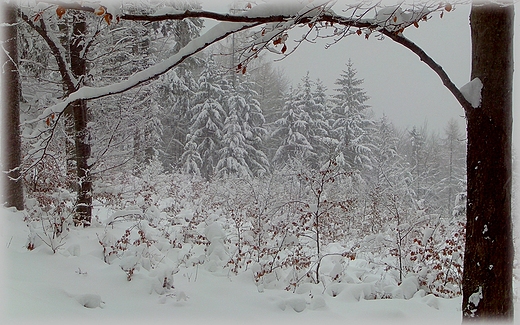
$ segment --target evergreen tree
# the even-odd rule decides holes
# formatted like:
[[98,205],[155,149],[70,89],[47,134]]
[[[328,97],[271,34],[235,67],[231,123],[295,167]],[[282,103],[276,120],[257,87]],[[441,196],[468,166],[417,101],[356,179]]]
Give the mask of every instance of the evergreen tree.
[[299,156],[306,158],[312,155],[312,146],[307,137],[308,131],[311,126],[310,117],[299,104],[298,97],[300,93],[300,87],[295,90],[291,87],[286,97],[283,109],[282,117],[275,121],[275,129],[272,134],[279,142],[278,148],[275,153],[273,160],[276,163],[284,163],[295,157]]
[[277,139],[270,136],[276,129],[276,122],[282,115],[285,97],[288,91],[289,81],[282,70],[273,68],[270,62],[263,62],[260,56],[258,60],[259,66],[249,70],[248,74],[250,74],[254,83],[254,89],[257,94],[257,98],[262,112],[265,118],[265,127],[269,136],[263,137],[264,151],[268,157],[268,161],[273,161],[275,153],[280,143]]
[[332,134],[339,141],[336,151],[340,162],[346,167],[360,169],[366,166],[370,166],[370,158],[371,146],[368,138],[370,133],[368,129],[373,126],[374,123],[370,116],[369,107],[366,102],[369,98],[360,86],[362,85],[363,79],[356,78],[357,71],[355,69],[350,59],[347,64],[347,69],[343,70],[340,76],[335,83],[339,88],[334,89],[335,93],[332,97],[333,107],[333,113]]
[[[161,159],[165,167],[173,168],[182,166],[182,156],[185,149],[188,150],[187,139],[191,117],[190,110],[197,88],[197,84],[194,74],[199,66],[203,65],[199,57],[193,56],[188,58],[177,67],[170,72],[161,77],[161,81],[158,85],[158,100],[159,104],[162,108],[161,113],[161,119],[164,126],[162,136],[163,145]],[[156,32],[173,39],[174,43],[171,47],[172,54],[176,53],[193,39],[199,36],[200,32],[203,27],[203,21],[200,19],[186,19],[179,21],[154,22],[153,25]],[[187,10],[201,9],[201,5],[193,2],[181,2],[172,4],[176,9]]]
[[[197,149],[202,159],[202,166],[199,166],[201,174],[204,178],[209,179],[214,173],[214,168],[218,160],[218,152],[221,148],[221,143],[223,135],[223,124],[226,118],[226,114],[220,102],[224,96],[224,92],[221,85],[222,78],[219,74],[212,55],[211,54],[205,62],[205,66],[198,80],[199,88],[195,96],[195,104],[191,110],[192,118],[189,130],[194,142],[197,144]],[[185,160],[182,165],[185,165]]]
[[320,113],[319,120],[319,126],[322,131],[326,131],[326,135],[319,136],[319,153],[322,157],[321,164],[328,162],[331,158],[335,158],[334,152],[339,142],[332,135],[332,130],[330,126],[332,125],[332,109],[327,93],[327,88],[320,79],[316,79],[314,90],[312,95],[316,104],[316,111]]
[[258,100],[262,111],[265,117],[266,123],[273,123],[282,116],[282,108],[284,104],[284,99],[288,89],[289,81],[282,70],[273,68],[271,63],[262,61],[261,56],[258,60],[259,66],[249,70],[253,81],[254,81],[254,89],[258,95]]
[[376,172],[374,174],[375,177],[371,178],[373,184],[380,184],[384,183],[389,174],[395,174],[396,170],[403,170],[402,162],[403,160],[400,155],[399,148],[399,137],[394,127],[386,115],[385,115],[376,122],[375,128],[373,146],[374,144],[373,155],[373,165]]
[[[373,148],[372,152],[373,166],[373,174],[365,178],[367,182],[366,194],[367,212],[364,217],[366,222],[369,227],[368,231],[375,233],[379,232],[386,228],[389,221],[388,211],[392,198],[399,194],[404,197],[409,197],[408,182],[410,178],[409,169],[402,156],[402,153],[399,147],[400,139],[397,131],[385,115],[375,123],[375,128],[373,136]],[[409,200],[405,200],[402,202],[409,202]]]
[[410,152],[409,156],[413,178],[413,186],[416,197],[421,197],[424,193],[424,184],[425,180],[424,177],[426,172],[425,163],[427,154],[426,143],[426,137],[425,130],[419,130],[414,126],[411,131],[409,131]]
[[310,163],[313,168],[318,168],[323,164],[329,161],[331,157],[328,149],[332,142],[329,137],[329,126],[325,117],[326,115],[326,98],[325,89],[321,83],[319,89],[312,87],[314,86],[309,76],[309,71],[302,79],[302,86],[299,94],[297,98],[297,105],[299,105],[304,112],[306,112],[309,118],[309,126],[307,130],[306,136],[312,148],[311,160]]
[[454,119],[450,119],[444,130],[445,137],[442,140],[443,151],[442,164],[445,165],[442,182],[443,184],[441,193],[445,200],[446,210],[449,216],[453,210],[455,202],[455,198],[461,193],[466,191],[466,143],[464,134],[460,130],[459,126]]
[[161,114],[161,118],[163,125],[163,132],[162,139],[163,145],[161,159],[165,167],[174,168],[180,166],[182,161],[181,157],[184,151],[191,119],[191,113],[190,108],[194,100],[197,89],[197,84],[192,71],[195,67],[199,59],[192,57],[177,68],[163,77],[164,82],[158,85],[159,100],[162,101],[158,104],[162,107]]
[[[247,164],[245,158],[247,155],[245,140],[239,121],[235,107],[233,107],[226,119],[224,127],[224,133],[222,141],[222,149],[219,150],[220,158],[216,166],[216,174],[219,176],[224,176],[233,174],[242,177],[251,176],[252,173]],[[230,100],[234,100],[233,96]]]
[[441,193],[444,188],[443,179],[443,172],[446,168],[442,160],[442,152],[439,137],[436,133],[428,135],[426,125],[419,129],[415,127],[410,131],[406,135],[408,143],[405,147],[405,153],[407,157],[411,175],[410,184],[413,191],[415,200],[430,209],[435,209],[438,213],[444,205]]
[[221,175],[236,174],[240,176],[264,175],[267,171],[268,165],[267,157],[261,149],[262,141],[262,137],[266,135],[266,130],[262,127],[265,120],[254,90],[254,83],[249,80],[248,76],[242,76],[237,82],[235,87],[231,87],[228,95],[227,106],[227,116],[224,127],[223,147],[220,151],[220,159],[217,165],[217,172]]
[[188,134],[187,137],[187,142],[185,146],[185,149],[181,157],[181,160],[183,163],[181,170],[185,173],[200,176],[200,166],[202,166],[202,159],[197,149],[197,145],[194,141],[192,136]]
[[275,123],[275,129],[272,135],[278,137],[280,143],[274,158],[276,162],[284,162],[299,155],[309,161],[311,168],[319,168],[322,164],[327,162],[331,157],[330,151],[332,146],[337,142],[329,136],[330,132],[327,116],[327,107],[326,90],[322,83],[314,85],[308,73],[302,79],[302,83],[297,86],[296,90],[292,89],[286,99],[282,115]]

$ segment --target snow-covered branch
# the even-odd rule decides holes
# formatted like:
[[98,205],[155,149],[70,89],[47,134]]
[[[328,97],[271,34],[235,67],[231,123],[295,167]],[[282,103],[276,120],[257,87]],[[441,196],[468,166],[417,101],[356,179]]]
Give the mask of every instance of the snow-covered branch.
[[[391,7],[382,7],[380,3],[364,7],[360,4],[349,6],[342,16],[337,14],[331,9],[335,2],[322,0],[304,4],[295,2],[267,3],[253,7],[239,15],[233,15],[194,10],[162,9],[154,14],[140,15],[118,14],[117,19],[145,21],[176,20],[191,18],[209,18],[222,21],[199,38],[193,40],[176,54],[155,65],[136,73],[122,82],[102,87],[83,87],[72,93],[63,102],[47,108],[38,118],[40,120],[51,114],[63,111],[67,105],[78,99],[96,99],[123,92],[157,77],[172,69],[187,58],[234,33],[262,25],[263,29],[255,33],[252,41],[242,53],[249,52],[242,57],[238,67],[245,65],[261,51],[266,49],[283,55],[287,49],[284,44],[288,30],[295,27],[308,25],[310,29],[332,28],[331,37],[342,38],[349,35],[365,33],[366,37],[376,31],[391,38],[412,50],[435,71],[460,102],[464,104],[463,97],[441,68],[417,46],[402,36],[402,31],[412,25],[417,25],[418,20],[426,20],[429,14],[435,11],[443,11],[445,7],[441,4],[414,6],[405,9],[403,5]],[[93,7],[86,4],[69,4],[53,1],[49,1],[71,9],[92,11]],[[283,44],[282,51],[274,48],[279,44]],[[102,10],[108,10],[104,5]]]
[[241,24],[225,23],[220,23],[200,37],[192,41],[178,52],[165,60],[157,64],[136,73],[124,81],[103,87],[89,87],[85,86],[72,93],[62,102],[47,108],[44,111],[35,121],[30,121],[29,123],[40,120],[54,113],[56,114],[61,112],[71,103],[77,100],[83,99],[84,100],[97,99],[111,95],[121,93],[155,78],[165,73],[181,63],[186,59],[233,33],[257,26],[258,23]]
[[38,19],[39,25],[25,13],[22,10],[20,14],[22,19],[44,39],[47,45],[50,49],[56,61],[65,86],[68,92],[72,92],[76,88],[77,81],[68,64],[65,55],[66,51],[63,47],[59,41],[53,34],[48,32],[44,19]]

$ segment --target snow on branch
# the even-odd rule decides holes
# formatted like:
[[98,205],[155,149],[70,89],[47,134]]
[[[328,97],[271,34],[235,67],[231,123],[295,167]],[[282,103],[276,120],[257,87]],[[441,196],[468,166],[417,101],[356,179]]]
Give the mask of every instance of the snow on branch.
[[[210,45],[234,33],[266,23],[267,15],[276,10],[266,4],[257,6],[258,9],[253,9],[249,12],[257,12],[258,18],[252,20],[246,19],[245,22],[221,22],[199,37],[193,40],[178,52],[165,60],[141,71],[136,73],[124,81],[103,87],[89,87],[85,86],[72,93],[62,102],[47,108],[34,120],[26,123],[37,122],[52,114],[60,114],[71,103],[77,100],[84,99],[82,100],[96,99],[115,94],[121,93],[150,80],[162,75],[176,66],[192,55],[201,51]],[[306,21],[317,15],[321,6],[300,4],[299,6],[289,5],[282,7],[285,14],[293,19],[286,18],[280,30],[285,30],[298,23],[297,20]],[[76,5],[75,10],[80,10]],[[276,23],[277,18],[273,19]],[[89,8],[84,6],[81,8]]]
[[479,78],[475,78],[462,87],[461,86],[460,91],[466,99],[471,104],[473,108],[477,108],[480,106],[481,98],[481,92],[483,88],[483,84],[481,80]]
[[47,108],[34,120],[26,123],[37,122],[52,114],[61,114],[69,104],[77,100],[85,100],[96,99],[123,92],[141,84],[151,80],[167,72],[179,64],[192,55],[201,51],[210,45],[218,41],[235,32],[259,25],[258,23],[243,23],[239,24],[227,23],[220,23],[207,32],[203,35],[193,40],[178,52],[161,62],[134,74],[124,81],[103,87],[91,87],[85,86],[72,93],[63,101]]
[[[175,20],[190,18],[211,18],[221,22],[204,34],[190,42],[176,54],[159,63],[134,74],[124,81],[103,87],[82,87],[68,96],[63,102],[47,108],[36,120],[40,120],[53,113],[61,113],[67,105],[78,99],[96,99],[123,92],[166,73],[192,55],[201,51],[210,45],[234,33],[261,25],[265,26],[253,34],[248,45],[242,49],[237,69],[245,74],[245,66],[263,50],[267,50],[283,55],[289,55],[293,50],[286,53],[287,31],[297,26],[306,26],[317,33],[330,28],[331,32],[326,37],[333,37],[335,42],[354,33],[360,35],[364,33],[366,38],[374,32],[387,36],[413,51],[438,74],[446,85],[464,107],[468,105],[467,101],[443,70],[417,46],[402,36],[403,30],[412,25],[418,28],[418,21],[428,19],[430,14],[436,11],[451,11],[451,5],[441,3],[405,6],[404,4],[385,8],[381,3],[371,4],[361,3],[349,6],[339,15],[332,10],[335,1],[317,0],[309,3],[291,2],[263,3],[236,15],[194,10],[178,10],[171,8],[161,8],[154,14],[132,15],[121,12],[121,8],[110,8],[100,4],[83,1],[79,4],[49,0],[45,2],[56,4],[65,9],[93,11],[96,15],[102,11],[106,15],[113,12],[117,19],[144,21]],[[305,37],[298,42],[305,41]],[[281,44],[281,49],[276,48]]]
[[51,50],[52,53],[55,58],[59,68],[60,73],[67,89],[71,92],[76,86],[78,81],[76,79],[70,68],[70,65],[67,64],[66,54],[67,52],[63,47],[60,41],[55,37],[53,33],[49,33],[46,25],[44,19],[38,19],[38,24],[25,13],[22,11],[20,11],[20,15],[22,19],[42,37]]

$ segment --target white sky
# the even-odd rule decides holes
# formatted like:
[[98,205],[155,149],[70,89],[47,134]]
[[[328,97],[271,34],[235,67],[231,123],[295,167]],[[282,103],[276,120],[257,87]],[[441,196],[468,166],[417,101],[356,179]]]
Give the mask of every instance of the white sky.
[[[334,82],[350,57],[358,73],[358,78],[364,79],[364,89],[371,98],[368,102],[378,117],[385,113],[399,127],[422,126],[426,120],[429,128],[442,130],[450,117],[457,118],[464,127],[463,111],[453,96],[442,84],[441,79],[412,52],[389,39],[379,40],[371,36],[368,41],[362,36],[355,35],[344,39],[327,50],[323,44],[306,44],[281,63],[292,80],[300,80],[308,69],[313,79],[321,78],[331,91],[335,87]],[[469,81],[471,45],[467,20],[469,8],[460,8],[441,19],[436,18],[420,24],[420,29],[408,28],[404,34],[421,47],[442,66],[458,87],[462,86]]]
[[[358,73],[358,78],[364,79],[364,89],[371,98],[368,102],[378,117],[385,113],[398,127],[422,126],[426,122],[429,130],[438,130],[441,134],[449,118],[455,118],[465,130],[463,110],[451,94],[442,84],[438,76],[412,52],[389,39],[380,41],[372,37],[368,40],[354,35],[346,38],[329,49],[325,49],[326,41],[315,44],[304,44],[286,59],[276,62],[276,66],[282,67],[295,85],[309,71],[312,79],[320,78],[331,91],[334,87],[334,82],[350,57]],[[405,30],[404,35],[420,46],[438,63],[442,66],[457,86],[461,87],[469,81],[471,65],[471,47],[469,17],[470,6],[456,6],[454,11],[445,14],[441,20],[437,13],[427,22],[421,22],[418,29],[411,27]],[[207,10],[227,12],[231,1],[202,0],[203,8]],[[303,28],[292,31],[295,38],[307,30]],[[520,67],[516,68],[515,81],[520,82]],[[520,28],[516,23],[515,40],[519,40]],[[336,12],[341,11],[341,0],[333,7]],[[516,103],[520,103],[519,95],[515,93]],[[515,117],[520,119],[520,114],[515,109]],[[520,59],[515,60],[517,67]],[[516,132],[515,139],[520,135]],[[290,39],[288,45],[291,50]]]

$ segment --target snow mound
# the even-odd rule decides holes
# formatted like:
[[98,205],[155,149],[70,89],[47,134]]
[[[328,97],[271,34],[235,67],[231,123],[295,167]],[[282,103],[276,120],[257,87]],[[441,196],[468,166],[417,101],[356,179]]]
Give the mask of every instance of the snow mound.
[[327,305],[325,299],[322,295],[317,295],[312,297],[310,303],[309,308],[313,310],[326,307]]
[[293,308],[293,310],[297,312],[301,312],[304,310],[305,310],[307,304],[304,298],[300,297],[293,297],[295,298],[291,298],[286,301],[286,304]]
[[215,222],[213,222],[206,227],[205,231],[205,235],[207,239],[211,242],[214,242],[225,238],[225,234],[222,228],[219,223]]
[[437,310],[439,310],[439,298],[438,298],[431,294],[429,294],[422,298],[422,301],[426,303],[429,306]]

